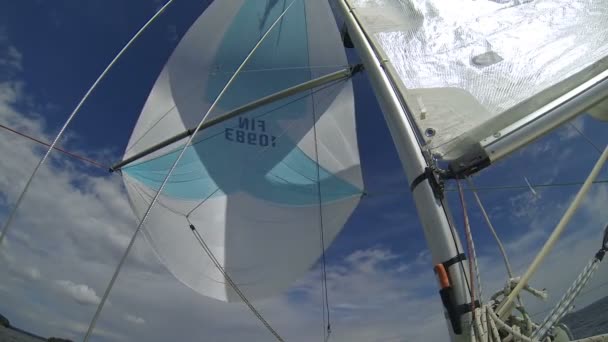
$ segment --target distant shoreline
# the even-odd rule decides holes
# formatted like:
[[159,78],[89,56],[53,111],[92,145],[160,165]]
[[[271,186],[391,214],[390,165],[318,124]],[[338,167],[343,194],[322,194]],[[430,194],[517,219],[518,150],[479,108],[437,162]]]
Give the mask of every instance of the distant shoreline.
[[7,327],[0,326],[0,340],[10,342],[31,342],[48,341],[48,339],[44,337],[40,336],[34,334],[12,326]]

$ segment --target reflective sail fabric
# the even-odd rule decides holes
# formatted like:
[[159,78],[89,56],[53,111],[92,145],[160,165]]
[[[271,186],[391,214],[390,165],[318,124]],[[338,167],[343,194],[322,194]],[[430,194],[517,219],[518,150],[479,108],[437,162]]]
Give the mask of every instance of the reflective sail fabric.
[[[321,255],[321,222],[326,248],[340,231],[359,202],[363,187],[355,128],[353,90],[350,80],[340,80],[269,104],[200,132],[179,163],[145,224],[144,233],[160,259],[179,280],[201,294],[225,301],[240,300],[197,241],[189,225],[195,227],[227,273],[250,300],[278,293],[307,271]],[[211,119],[250,102],[346,67],[347,62],[339,31],[326,1],[284,0],[233,0],[213,2],[194,23],[173,53],[154,86],[134,130],[125,154],[127,158],[161,141],[196,127],[236,70],[256,44],[285,10],[285,15],[270,32],[220,100],[217,108],[206,119]],[[124,179],[134,211],[141,218],[186,141],[182,140],[123,168]]]
[[608,68],[608,4],[603,0],[574,1],[570,0],[347,0],[378,54],[387,62],[387,69],[413,116],[421,134],[434,154],[445,159],[457,158],[475,143],[529,114]]

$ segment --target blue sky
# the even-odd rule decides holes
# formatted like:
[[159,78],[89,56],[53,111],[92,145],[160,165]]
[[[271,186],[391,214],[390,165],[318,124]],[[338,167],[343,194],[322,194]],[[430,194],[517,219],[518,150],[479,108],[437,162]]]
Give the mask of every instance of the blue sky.
[[[407,184],[389,134],[365,75],[355,76],[359,144],[367,196],[327,252],[334,341],[401,341],[412,339],[443,340],[446,335],[432,267]],[[0,270],[9,276],[0,281],[0,311],[16,325],[40,334],[81,338],[86,325],[136,222],[130,210],[120,179],[55,154],[37,178],[9,235],[8,246],[0,251]],[[158,0],[118,1],[56,2],[33,1],[0,1],[0,122],[50,141],[76,103],[122,45],[159,7]],[[157,262],[144,240],[140,241],[121,276],[100,321],[96,341],[165,340],[176,335],[183,340],[198,340],[200,335],[216,341],[269,340],[264,330],[243,305],[229,305],[202,297],[179,283]],[[142,38],[108,76],[68,130],[61,145],[108,163],[119,158],[153,82],[175,45],[204,7],[204,1],[177,2]],[[480,194],[513,257],[514,267],[521,273],[560,216],[577,187],[536,189],[538,196],[527,189],[484,191]],[[571,127],[565,126],[474,178],[478,186],[525,185],[524,176],[533,184],[583,180],[599,154]],[[552,300],[559,296],[599,245],[600,232],[608,219],[604,206],[608,199],[607,185],[597,185],[570,227],[559,247],[533,284],[555,290]],[[290,340],[322,339],[319,269],[318,265],[287,292],[257,304],[276,329]],[[8,132],[1,131],[0,213],[3,220],[43,149]],[[505,278],[499,256],[471,196],[467,197],[486,295],[501,286]],[[583,115],[573,123],[600,147],[608,144],[607,125]],[[450,206],[461,231],[462,214],[455,192],[449,192]],[[582,306],[608,293],[608,287],[600,287],[580,300]],[[603,265],[590,287],[599,286],[608,280],[608,269]],[[532,313],[546,307],[530,299]],[[600,178],[608,178],[606,168]]]

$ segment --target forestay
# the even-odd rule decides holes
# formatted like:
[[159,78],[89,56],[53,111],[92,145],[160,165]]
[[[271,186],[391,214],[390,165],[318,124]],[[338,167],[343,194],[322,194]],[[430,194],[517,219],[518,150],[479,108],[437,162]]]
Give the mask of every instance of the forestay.
[[608,7],[603,0],[572,1],[567,0],[347,0],[376,51],[385,62],[384,66],[413,117],[423,139],[430,151],[438,157],[450,160],[465,154],[476,143],[529,114],[608,68]]
[[[225,301],[240,300],[193,236],[189,226],[194,225],[231,278],[250,299],[274,294],[285,288],[312,266],[321,254],[321,221],[326,247],[334,239],[359,202],[363,187],[355,128],[353,90],[350,80],[342,80],[262,107],[202,131],[197,135],[172,175],[145,225],[144,233],[160,259],[179,280],[201,294]],[[138,120],[125,154],[126,159],[151,146],[197,125],[227,82],[254,46],[293,0],[249,1],[248,0],[214,1],[194,23],[177,47],[156,82]],[[260,46],[219,102],[219,108],[208,115],[211,119],[247,103],[301,83],[344,68],[348,64],[339,33],[327,1],[296,0]],[[134,211],[141,217],[184,144],[182,140],[123,168],[124,179]]]

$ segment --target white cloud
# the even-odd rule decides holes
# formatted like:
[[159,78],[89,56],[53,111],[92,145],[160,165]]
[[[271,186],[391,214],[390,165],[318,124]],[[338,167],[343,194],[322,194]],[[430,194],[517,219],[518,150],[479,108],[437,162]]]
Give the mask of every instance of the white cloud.
[[18,72],[22,70],[22,54],[18,51],[16,47],[11,44],[8,39],[6,32],[4,28],[0,27],[0,72],[6,73],[6,76],[11,76]]
[[100,297],[96,294],[95,290],[84,284],[77,284],[71,281],[67,280],[56,280],[55,283],[59,291],[66,295],[70,297],[78,303],[82,305],[97,305],[100,301]]
[[124,319],[130,323],[140,325],[145,324],[145,320],[142,318],[128,313],[124,315]]
[[19,270],[21,270],[21,276],[22,276],[26,279],[34,281],[34,280],[38,280],[40,277],[40,272],[37,268],[33,267],[27,267]]
[[18,263],[14,256],[12,255],[11,250],[11,246],[8,241],[4,241],[1,249],[0,250],[0,262],[3,262],[7,270],[11,275],[17,279],[31,281],[36,281],[40,279],[41,275],[39,269],[31,265],[25,265],[22,263]]

